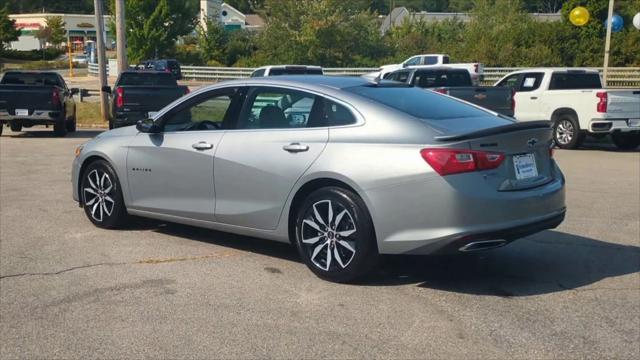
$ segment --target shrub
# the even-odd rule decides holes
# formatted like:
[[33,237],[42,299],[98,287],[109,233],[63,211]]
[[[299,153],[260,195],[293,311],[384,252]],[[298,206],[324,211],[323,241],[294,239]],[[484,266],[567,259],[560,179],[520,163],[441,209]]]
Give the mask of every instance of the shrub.
[[64,50],[52,48],[48,48],[43,50],[37,50],[23,51],[19,50],[11,49],[0,50],[0,56],[7,59],[18,60],[31,60],[35,61],[40,60],[49,60],[53,60],[57,58],[64,53]]

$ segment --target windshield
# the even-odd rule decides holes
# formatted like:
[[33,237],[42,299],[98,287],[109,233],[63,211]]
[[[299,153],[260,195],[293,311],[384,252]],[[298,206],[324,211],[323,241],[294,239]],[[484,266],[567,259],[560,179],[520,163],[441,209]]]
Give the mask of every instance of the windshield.
[[142,72],[138,73],[123,73],[119,79],[118,86],[173,86],[177,85],[175,78],[171,74],[167,73],[149,73]]
[[400,111],[421,119],[440,120],[456,118],[485,117],[492,115],[487,112],[442,95],[436,93],[432,91],[414,87],[362,86],[347,88],[345,90],[370,99],[383,104]]

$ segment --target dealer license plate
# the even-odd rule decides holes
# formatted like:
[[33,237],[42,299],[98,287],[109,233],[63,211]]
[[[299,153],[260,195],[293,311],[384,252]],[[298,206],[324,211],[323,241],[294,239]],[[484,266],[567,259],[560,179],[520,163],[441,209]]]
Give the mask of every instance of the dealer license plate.
[[538,176],[538,172],[535,159],[535,155],[532,153],[526,154],[513,156],[513,159],[516,177],[517,180],[521,180],[536,177]]
[[28,110],[26,109],[16,109],[15,112],[16,116],[28,116],[29,114]]

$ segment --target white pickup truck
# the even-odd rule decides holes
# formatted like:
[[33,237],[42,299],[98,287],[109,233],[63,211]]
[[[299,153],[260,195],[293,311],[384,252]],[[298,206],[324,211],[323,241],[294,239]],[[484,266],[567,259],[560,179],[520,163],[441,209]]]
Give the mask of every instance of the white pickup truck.
[[427,65],[440,66],[445,65],[448,67],[458,69],[464,69],[468,70],[471,76],[473,83],[476,84],[480,81],[485,67],[479,63],[450,63],[450,59],[448,55],[442,54],[423,54],[413,56],[399,64],[384,65],[380,67],[379,74],[380,78],[384,78],[385,75],[391,72],[404,68],[415,66],[422,66]]
[[510,73],[498,81],[494,86],[507,86],[515,89],[515,118],[520,121],[549,120],[553,122],[555,143],[561,148],[572,149],[580,146],[586,135],[600,138],[610,134],[614,143],[618,148],[628,150],[640,147],[640,89],[603,89],[601,78],[597,70],[581,70],[562,68],[540,68],[523,70]]

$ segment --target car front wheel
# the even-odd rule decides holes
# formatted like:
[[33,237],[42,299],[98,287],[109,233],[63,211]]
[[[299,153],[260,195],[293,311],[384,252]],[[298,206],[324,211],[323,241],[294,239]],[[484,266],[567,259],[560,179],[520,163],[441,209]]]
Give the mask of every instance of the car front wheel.
[[351,191],[338,187],[326,187],[317,190],[309,195],[298,209],[295,226],[295,241],[301,257],[308,267],[318,276],[324,279],[337,282],[348,282],[353,281],[367,274],[375,265],[379,256],[375,235],[371,218],[364,203],[360,197]]
[[102,228],[116,228],[124,224],[127,214],[123,199],[122,193],[118,179],[112,167],[105,160],[97,160],[88,165],[86,169],[83,173],[80,188],[80,198],[85,212],[90,221],[95,225]]

